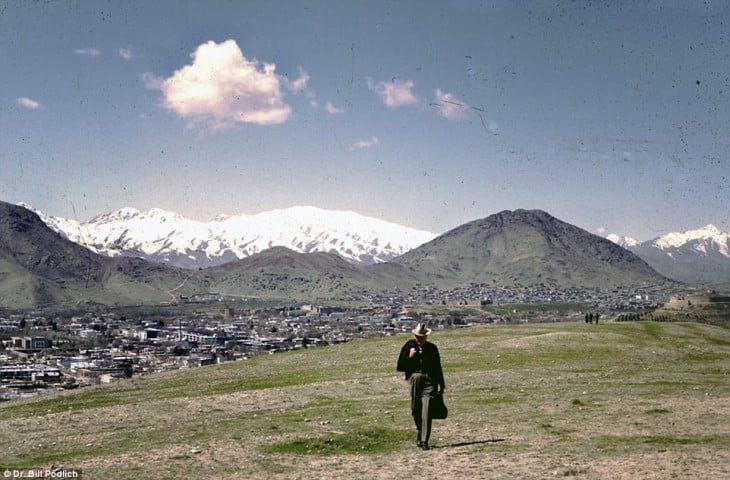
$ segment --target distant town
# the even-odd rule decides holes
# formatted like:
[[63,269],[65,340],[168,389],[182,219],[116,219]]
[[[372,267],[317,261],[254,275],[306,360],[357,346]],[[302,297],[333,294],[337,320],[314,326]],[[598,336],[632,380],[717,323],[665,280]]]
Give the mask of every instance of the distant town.
[[9,400],[67,389],[114,382],[137,375],[244,360],[254,356],[307,348],[317,348],[364,338],[407,334],[418,321],[425,321],[435,330],[467,327],[479,324],[573,321],[607,322],[630,313],[649,312],[663,305],[674,295],[687,294],[686,290],[652,287],[608,290],[586,289],[555,290],[544,286],[518,287],[499,287],[474,284],[463,288],[446,291],[424,287],[408,292],[393,292],[387,295],[348,300],[362,306],[299,304],[227,296],[215,292],[179,298],[176,304],[148,307],[107,309],[95,306],[64,313],[50,313],[41,311],[0,313],[0,400]]

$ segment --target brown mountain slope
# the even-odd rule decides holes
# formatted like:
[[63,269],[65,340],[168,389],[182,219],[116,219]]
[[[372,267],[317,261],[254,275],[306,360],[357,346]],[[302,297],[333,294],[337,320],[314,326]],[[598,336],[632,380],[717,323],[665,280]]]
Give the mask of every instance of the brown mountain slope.
[[337,255],[323,252],[306,254],[296,252],[284,247],[275,247],[247,258],[204,270],[205,279],[220,292],[238,295],[293,298],[312,301],[319,300],[345,300],[371,290],[378,282],[372,283],[374,277],[364,269],[348,262]]
[[169,292],[179,285],[185,284],[190,272],[131,258],[114,259],[98,255],[60,236],[47,227],[36,214],[22,207],[0,202],[0,307],[13,308],[58,307],[83,303],[99,303],[107,305],[123,305],[168,301],[175,296]]
[[471,282],[527,285],[542,284],[558,287],[607,287],[662,283],[667,281],[637,256],[607,240],[557,219],[540,210],[504,211],[486,218],[468,223],[450,231],[428,243],[397,258],[393,262],[420,273],[424,281],[442,286],[452,286]]

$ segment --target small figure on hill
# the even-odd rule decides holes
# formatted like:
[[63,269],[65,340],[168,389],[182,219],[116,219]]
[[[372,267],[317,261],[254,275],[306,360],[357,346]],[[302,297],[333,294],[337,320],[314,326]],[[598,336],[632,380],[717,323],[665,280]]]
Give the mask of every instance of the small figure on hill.
[[430,410],[430,402],[438,395],[443,395],[445,384],[439,352],[437,346],[426,340],[431,331],[424,323],[418,323],[413,332],[414,338],[407,341],[401,349],[397,364],[397,371],[405,373],[405,379],[410,382],[411,405],[411,411],[417,430],[417,447],[428,451],[432,424],[432,418]]

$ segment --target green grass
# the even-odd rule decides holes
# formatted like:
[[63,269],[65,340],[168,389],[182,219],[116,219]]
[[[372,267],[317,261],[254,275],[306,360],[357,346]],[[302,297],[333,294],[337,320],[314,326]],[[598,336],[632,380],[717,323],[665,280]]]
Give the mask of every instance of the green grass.
[[667,409],[663,408],[655,408],[645,411],[644,413],[651,415],[672,413],[671,412],[671,411]]
[[686,436],[650,435],[626,436],[621,435],[600,437],[595,440],[595,447],[605,453],[617,453],[640,450],[648,448],[666,448],[687,446],[694,445],[704,445],[712,447],[722,448],[730,443],[730,435],[708,435]]
[[[4,468],[27,468],[55,464],[85,467],[92,478],[132,479],[147,476],[143,467],[161,457],[167,469],[155,478],[201,477],[220,478],[238,474],[260,479],[272,474],[290,477],[307,458],[319,458],[323,468],[353,456],[386,466],[414,453],[414,428],[410,417],[407,385],[395,370],[396,354],[407,335],[259,357],[246,361],[140,377],[115,384],[0,404],[0,437]],[[730,370],[730,331],[716,326],[644,322],[610,323],[596,326],[579,323],[502,325],[433,332],[431,339],[440,347],[446,378],[449,419],[436,422],[433,442],[480,466],[485,454],[514,456],[527,452],[536,457],[551,455],[575,459],[572,464],[535,474],[544,477],[560,471],[566,476],[591,475],[591,462],[664,450],[687,456],[727,449],[730,443],[721,415],[713,412],[730,399],[727,374]]]
[[527,312],[546,313],[571,313],[582,312],[586,310],[586,305],[582,303],[560,302],[546,302],[544,303],[523,303],[492,305],[487,305],[481,308],[485,311],[490,312],[495,314],[506,315],[510,313],[523,313]]
[[267,446],[262,450],[268,453],[282,453],[304,455],[383,454],[397,452],[412,440],[413,435],[404,430],[379,428],[366,430],[355,430],[344,433],[325,435],[312,438],[300,438]]
[[643,328],[645,333],[657,339],[659,339],[663,330],[662,324],[651,322],[642,322],[641,324]]

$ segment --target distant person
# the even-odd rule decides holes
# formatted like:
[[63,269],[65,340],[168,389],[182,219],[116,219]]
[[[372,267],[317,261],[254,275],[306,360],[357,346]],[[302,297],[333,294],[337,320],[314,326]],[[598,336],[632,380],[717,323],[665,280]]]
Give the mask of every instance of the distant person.
[[432,422],[429,408],[431,400],[437,395],[443,394],[445,386],[439,351],[436,345],[426,340],[431,332],[424,324],[419,323],[412,332],[416,338],[407,341],[403,346],[400,352],[397,364],[397,371],[405,373],[405,379],[410,382],[411,404],[411,411],[417,430],[417,447],[428,451]]

